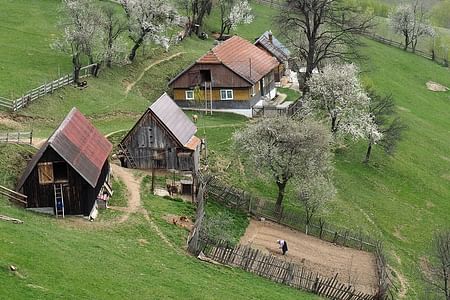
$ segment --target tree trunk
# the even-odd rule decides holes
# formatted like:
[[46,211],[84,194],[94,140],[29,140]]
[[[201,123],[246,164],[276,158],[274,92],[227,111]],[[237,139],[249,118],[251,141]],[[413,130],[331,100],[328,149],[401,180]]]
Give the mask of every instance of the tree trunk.
[[407,50],[409,43],[409,38],[408,34],[405,34],[405,45],[403,50],[406,51],[407,51]]
[[332,116],[331,119],[331,131],[334,136],[337,132],[337,125],[336,120],[337,122],[337,118],[336,116]]
[[112,29],[112,24],[108,29],[108,52],[106,60],[106,64],[109,69],[112,65],[112,48],[113,44]]
[[130,61],[133,61],[136,55],[136,53],[138,49],[142,44],[144,40],[144,36],[141,36],[135,43],[131,51],[131,52],[128,57]]
[[370,158],[372,147],[372,142],[370,141],[368,145],[368,146],[365,158],[364,163],[368,163]]
[[285,189],[287,182],[288,181],[278,182],[277,180],[278,191],[278,195],[276,203],[276,212],[279,213],[281,212],[281,207],[283,199],[284,199]]
[[78,84],[79,83],[80,73],[81,66],[78,53],[72,56],[73,69],[74,79],[74,83]]

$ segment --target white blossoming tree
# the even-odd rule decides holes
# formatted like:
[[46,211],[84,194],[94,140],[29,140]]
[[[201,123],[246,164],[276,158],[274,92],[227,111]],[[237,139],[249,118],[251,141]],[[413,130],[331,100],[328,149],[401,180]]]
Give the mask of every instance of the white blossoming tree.
[[405,51],[411,46],[412,51],[415,51],[418,41],[421,36],[434,36],[435,32],[428,19],[426,13],[424,6],[424,3],[419,0],[414,0],[414,2],[407,4],[401,4],[389,13],[389,22],[390,26],[395,33],[403,35],[404,39],[404,49]]
[[280,211],[287,183],[291,180],[295,180],[299,182],[307,180],[313,182],[315,177],[328,177],[331,171],[331,136],[328,130],[321,124],[308,118],[299,121],[284,117],[264,118],[255,123],[250,123],[246,128],[235,133],[234,138],[234,144],[244,163],[255,170],[262,177],[276,182],[278,189],[278,195],[276,203],[276,210]]
[[219,40],[226,31],[227,35],[231,29],[235,29],[237,25],[242,24],[250,24],[253,20],[254,17],[251,13],[251,8],[247,0],[219,0],[219,3],[221,15],[221,30]]
[[362,87],[357,75],[358,71],[356,66],[352,64],[347,64],[341,65],[335,64],[331,64],[324,67],[323,72],[314,75],[309,79],[308,84],[310,91],[305,97],[305,106],[314,113],[320,116],[324,116],[329,120],[331,132],[335,135],[340,134],[349,135],[355,139],[364,138],[368,135],[373,136],[374,143],[381,138],[381,134],[378,130],[377,126],[369,110],[370,99]]
[[177,18],[175,10],[167,1],[161,0],[119,0],[125,12],[129,22],[128,26],[129,36],[134,44],[128,57],[130,61],[133,61],[136,55],[138,48],[144,44],[149,42],[153,42],[162,46],[167,50],[169,46],[170,39],[167,34],[168,28],[176,22]]
[[83,56],[87,57],[91,63],[95,63],[95,53],[98,49],[97,48],[99,40],[101,40],[101,31],[99,30],[99,18],[101,18],[98,10],[93,4],[92,0],[64,0],[62,8],[62,18],[59,26],[64,29],[64,34],[53,43],[52,47],[58,50],[71,55],[73,68],[74,78],[75,83],[79,83],[79,76],[82,65],[82,60]]

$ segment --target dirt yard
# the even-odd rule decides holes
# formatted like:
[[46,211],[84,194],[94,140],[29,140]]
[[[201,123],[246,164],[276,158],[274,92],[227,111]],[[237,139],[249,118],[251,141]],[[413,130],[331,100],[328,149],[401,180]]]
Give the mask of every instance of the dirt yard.
[[[368,293],[374,293],[376,289],[377,276],[376,274],[375,257],[370,253],[335,245],[307,235],[272,222],[251,220],[250,224],[240,242],[245,245],[250,245],[253,247],[280,257],[304,266],[309,270],[313,270],[323,276],[331,277],[338,273],[338,278],[340,282],[352,285],[358,290]],[[287,241],[288,245],[288,250],[287,255],[283,257],[277,243],[277,239],[283,239]]]

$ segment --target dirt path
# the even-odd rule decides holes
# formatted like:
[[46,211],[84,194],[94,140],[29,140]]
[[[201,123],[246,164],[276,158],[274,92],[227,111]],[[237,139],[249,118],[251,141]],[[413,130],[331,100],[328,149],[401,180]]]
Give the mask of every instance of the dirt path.
[[173,245],[167,238],[160,229],[153,221],[150,216],[148,212],[141,204],[140,182],[140,178],[136,179],[136,178],[131,169],[124,168],[114,164],[111,164],[113,174],[119,178],[126,186],[128,191],[128,200],[127,207],[113,208],[114,209],[121,211],[125,213],[118,221],[118,223],[126,222],[131,214],[139,212],[143,214],[145,218],[156,233],[167,245],[175,249]]
[[[280,257],[299,264],[304,265],[307,269],[317,271],[321,276],[333,277],[337,272],[339,281],[343,283],[350,284],[358,290],[368,293],[374,293],[376,289],[377,276],[374,256],[370,253],[335,245],[305,234],[271,222],[251,220],[250,224],[241,240],[241,244],[249,244],[253,247]],[[289,250],[287,256],[283,257],[276,243],[277,239],[283,239],[287,241]]]
[[177,53],[172,55],[166,58],[158,60],[154,62],[145,68],[134,82],[129,83],[126,88],[125,92],[126,96],[133,88],[143,77],[148,70],[155,66],[159,64],[170,60],[181,55],[187,53],[185,52],[179,52]]
[[140,202],[140,183],[136,179],[132,171],[132,170],[124,168],[114,164],[111,164],[112,169],[112,173],[116,176],[127,186],[128,193],[128,197],[127,208],[120,209],[126,213],[119,219],[119,223],[122,223],[128,220],[130,214],[135,213],[143,209]]

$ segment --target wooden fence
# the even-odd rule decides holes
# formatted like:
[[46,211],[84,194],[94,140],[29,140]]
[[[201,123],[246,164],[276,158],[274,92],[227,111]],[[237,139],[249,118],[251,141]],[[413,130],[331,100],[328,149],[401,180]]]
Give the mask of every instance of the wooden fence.
[[[17,111],[22,108],[26,107],[29,103],[54,91],[62,87],[70,84],[74,82],[74,74],[72,73],[64,76],[51,82],[42,84],[42,85],[27,92],[17,99],[15,100],[11,100],[6,98],[0,97],[0,107],[6,108],[13,111]],[[80,69],[80,79],[91,75],[97,66],[97,64],[91,64]]]
[[0,143],[9,143],[28,144],[32,145],[32,131],[28,132],[11,132],[1,133],[0,131]]
[[[294,207],[283,206],[278,210],[275,205],[275,201],[262,199],[255,197],[244,191],[227,185],[215,178],[211,178],[208,183],[207,190],[208,197],[232,209],[243,211],[257,217],[263,217],[267,219],[292,228],[298,230],[305,232],[306,228],[306,220],[298,208]],[[369,237],[361,232],[356,233],[350,230],[331,227],[323,219],[314,220],[308,224],[308,234],[329,242],[370,252],[375,252],[377,243],[375,239]]]
[[11,201],[23,207],[25,207],[27,204],[27,196],[16,192],[5,187],[0,185],[0,195],[4,195],[5,196]]
[[[405,45],[401,42],[399,42],[384,38],[383,36],[378,35],[374,33],[364,33],[363,35],[368,38],[387,45],[392,46],[403,49]],[[438,57],[432,53],[433,52],[428,53],[424,51],[416,49],[414,53],[427,59],[434,61],[443,66],[448,67],[449,65],[448,58],[442,58]],[[406,50],[410,51],[412,50],[408,49]]]
[[233,266],[269,279],[275,282],[287,285],[291,287],[310,292],[330,299],[355,300],[367,300],[384,299],[377,294],[372,295],[356,291],[354,287],[341,283],[337,280],[337,275],[331,278],[323,277],[314,272],[308,270],[304,267],[291,262],[279,259],[272,255],[267,255],[256,249],[243,245],[232,246],[226,241],[211,242],[209,239],[202,241],[202,251],[205,256],[217,262],[227,265]]
[[297,101],[286,107],[281,108],[279,107],[272,106],[252,107],[252,117],[267,117],[286,116],[291,117],[295,115],[302,107],[302,102],[300,98]]

